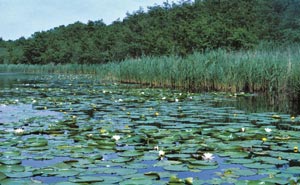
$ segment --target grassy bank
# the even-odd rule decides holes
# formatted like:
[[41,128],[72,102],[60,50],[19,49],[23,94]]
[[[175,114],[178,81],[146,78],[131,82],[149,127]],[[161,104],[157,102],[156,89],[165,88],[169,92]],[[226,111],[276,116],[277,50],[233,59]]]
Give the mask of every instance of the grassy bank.
[[188,90],[189,91],[226,91],[237,92],[241,91],[254,92],[279,93],[285,93],[298,94],[300,91],[300,46],[292,46],[294,47],[281,48],[255,49],[257,50],[233,52],[222,50],[207,51],[201,53],[197,52],[184,58],[174,56],[162,57],[145,57],[138,59],[129,59],[119,63],[98,64],[90,65],[66,64],[68,65],[45,65],[41,66],[37,65],[0,65],[0,72],[19,72],[42,73],[88,74],[96,74],[100,79],[130,83],[138,83],[148,85],[152,87],[169,87]]

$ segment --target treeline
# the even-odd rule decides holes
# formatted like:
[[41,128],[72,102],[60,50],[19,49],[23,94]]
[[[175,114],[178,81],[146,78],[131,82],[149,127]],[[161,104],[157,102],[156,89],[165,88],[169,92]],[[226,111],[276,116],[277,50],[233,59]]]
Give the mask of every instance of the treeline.
[[220,48],[231,50],[249,49],[255,47],[262,41],[270,41],[275,44],[278,43],[300,43],[300,0],[183,0],[177,3],[170,3],[166,2],[161,6],[154,6],[150,7],[145,11],[141,9],[132,13],[128,13],[124,20],[117,20],[107,26],[102,20],[96,21],[90,21],[86,24],[79,22],[74,23],[67,26],[60,26],[47,31],[39,32],[34,33],[30,38],[26,39],[22,37],[14,41],[4,41],[0,38],[0,63],[13,64],[62,64],[71,63],[86,64],[105,63],[111,61],[121,61],[127,58],[138,58],[142,56],[165,56],[174,55],[185,56],[196,51],[200,52]]

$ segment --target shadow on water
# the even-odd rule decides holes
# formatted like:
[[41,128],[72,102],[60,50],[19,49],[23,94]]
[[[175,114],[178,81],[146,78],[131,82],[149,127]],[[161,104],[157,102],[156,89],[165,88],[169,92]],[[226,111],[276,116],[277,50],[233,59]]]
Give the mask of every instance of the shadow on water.
[[288,97],[284,95],[280,97],[272,97],[260,94],[260,95],[251,96],[247,97],[237,97],[232,101],[225,101],[215,102],[214,105],[218,107],[235,107],[236,109],[245,111],[249,113],[268,112],[277,112],[289,114],[293,116],[295,116],[300,115],[300,104],[298,101],[294,100],[289,100],[289,97]]

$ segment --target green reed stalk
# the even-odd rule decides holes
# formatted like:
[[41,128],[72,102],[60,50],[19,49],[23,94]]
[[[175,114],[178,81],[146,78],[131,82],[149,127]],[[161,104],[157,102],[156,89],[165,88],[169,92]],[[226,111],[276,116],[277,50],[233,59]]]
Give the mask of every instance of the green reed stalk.
[[152,87],[162,87],[184,89],[187,91],[225,91],[238,92],[242,91],[253,92],[278,93],[286,92],[300,95],[300,46],[296,45],[281,47],[271,47],[273,45],[261,44],[257,49],[245,51],[228,51],[221,49],[202,52],[196,52],[184,58],[176,56],[171,56],[153,57],[147,56],[137,59],[127,59],[121,62],[113,62],[105,64],[77,64],[55,65],[51,64],[45,65],[28,65],[20,64],[16,65],[0,64],[0,72],[18,72],[41,73],[85,74],[89,74],[97,76],[101,80],[117,81],[127,83],[137,83],[151,86]]

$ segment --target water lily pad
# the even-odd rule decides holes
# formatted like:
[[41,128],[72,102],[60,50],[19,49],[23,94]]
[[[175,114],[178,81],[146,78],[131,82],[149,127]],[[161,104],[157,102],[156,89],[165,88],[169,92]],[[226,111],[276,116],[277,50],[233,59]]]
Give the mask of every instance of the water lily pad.
[[276,166],[274,165],[269,164],[255,163],[252,163],[248,164],[244,164],[242,165],[248,168],[259,169],[264,169],[273,168]]
[[264,181],[268,183],[278,184],[282,184],[282,185],[287,183],[289,180],[287,179],[285,179],[277,177],[274,177],[270,178],[264,178],[260,180],[263,181]]
[[59,182],[54,185],[78,185],[78,183],[68,182]]
[[168,166],[164,166],[163,168],[168,171],[177,171],[178,172],[189,171],[189,170],[186,165],[170,165]]
[[189,154],[167,154],[166,157],[171,160],[182,160],[187,159],[191,157]]
[[98,182],[102,182],[105,180],[101,177],[93,176],[79,176],[75,178],[70,178],[69,180],[70,182],[79,183],[91,183]]
[[249,169],[235,169],[233,170],[234,174],[235,174],[239,176],[252,176],[258,174],[254,171]]
[[33,176],[32,172],[7,172],[4,174],[8,177],[13,178],[20,178],[29,177]]
[[260,161],[260,162],[269,164],[282,165],[290,163],[286,160],[278,159],[279,158],[265,157],[259,157],[255,158],[256,161]]
[[32,138],[28,138],[25,142],[25,146],[28,147],[40,147],[47,146],[48,144],[48,140],[42,137],[30,137]]
[[119,157],[115,159],[112,159],[112,162],[115,163],[124,163],[129,162],[135,160],[133,158],[127,157]]
[[0,181],[6,178],[8,177],[4,174],[5,173],[0,172]]
[[18,179],[6,178],[8,179],[4,179],[0,181],[0,184],[3,185],[22,185],[26,184],[35,185],[37,184],[31,181],[33,180],[23,179]]
[[122,177],[118,176],[101,176],[101,178],[105,181],[100,182],[100,184],[104,184],[108,185],[118,183],[122,181],[123,179]]
[[56,176],[63,177],[69,177],[78,175],[81,171],[80,171],[73,169],[61,169],[57,171]]
[[131,179],[125,180],[119,183],[121,185],[142,185],[140,184],[147,185],[151,185],[155,183],[150,179],[142,178],[133,178]]
[[299,174],[300,168],[300,167],[288,167],[284,172],[284,173],[295,174]]
[[10,165],[14,165],[21,164],[22,161],[20,160],[6,159],[1,159],[0,162],[1,164]]
[[144,155],[144,153],[139,151],[131,150],[126,151],[121,153],[118,153],[119,156],[124,157],[136,157]]
[[25,167],[20,165],[0,165],[0,172],[5,172],[3,173],[8,172],[23,172],[25,169]]
[[252,163],[255,161],[252,159],[248,159],[238,158],[234,158],[232,159],[228,159],[225,161],[231,164],[247,164]]

